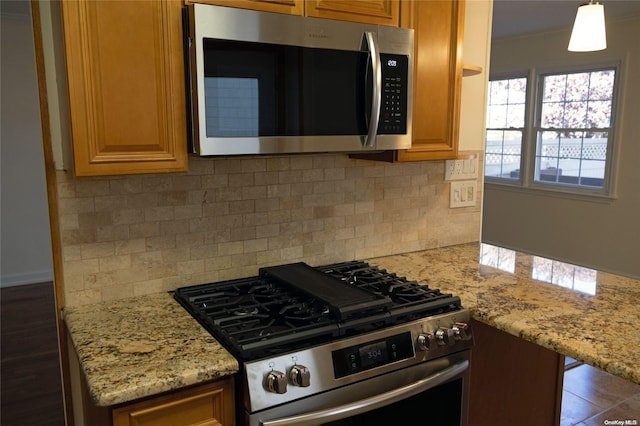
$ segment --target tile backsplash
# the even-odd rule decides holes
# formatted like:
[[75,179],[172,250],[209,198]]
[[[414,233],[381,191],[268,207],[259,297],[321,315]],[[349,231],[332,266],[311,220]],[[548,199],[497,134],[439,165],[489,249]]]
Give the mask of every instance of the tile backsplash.
[[76,178],[69,172],[57,171],[58,196],[62,244],[65,305],[72,306],[171,290],[182,286],[255,275],[261,266],[303,261],[313,265],[356,259],[365,259],[480,240],[481,201],[474,207],[449,209],[449,183],[444,181],[444,161],[393,164],[351,159],[345,154],[237,158],[189,158],[189,173]]

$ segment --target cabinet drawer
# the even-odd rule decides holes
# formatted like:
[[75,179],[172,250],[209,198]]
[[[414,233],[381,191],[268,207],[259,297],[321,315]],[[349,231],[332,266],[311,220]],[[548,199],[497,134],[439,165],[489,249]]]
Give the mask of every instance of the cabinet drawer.
[[114,426],[195,426],[234,425],[234,387],[232,378],[228,378],[190,389],[114,409],[112,413]]

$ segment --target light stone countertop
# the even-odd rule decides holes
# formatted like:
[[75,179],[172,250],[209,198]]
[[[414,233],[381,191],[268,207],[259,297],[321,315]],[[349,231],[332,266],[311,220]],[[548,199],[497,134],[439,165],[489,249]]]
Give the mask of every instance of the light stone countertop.
[[110,406],[234,374],[238,371],[238,363],[192,316],[167,293],[160,293],[64,309],[64,317],[70,337],[75,348],[92,398],[97,406]]
[[[595,271],[482,244],[472,243],[418,252],[368,259],[369,263],[461,298],[463,306],[470,309],[474,318],[511,334],[640,384],[640,308],[640,281],[611,274]],[[92,397],[98,406],[109,406],[215,379],[238,371],[238,362],[167,293],[161,293],[64,309],[64,317],[70,337],[78,355]]]
[[434,288],[459,296],[463,306],[469,309],[475,319],[508,333],[591,365],[640,385],[640,280],[592,270],[488,245],[475,243],[385,257],[367,260],[372,264]]

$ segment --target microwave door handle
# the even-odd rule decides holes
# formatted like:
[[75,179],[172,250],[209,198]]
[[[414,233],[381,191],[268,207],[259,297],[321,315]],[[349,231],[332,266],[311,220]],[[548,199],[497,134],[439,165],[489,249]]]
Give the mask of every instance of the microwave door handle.
[[378,125],[380,116],[382,84],[382,70],[376,37],[372,32],[365,32],[364,34],[371,60],[373,76],[372,103],[368,133],[363,143],[363,146],[368,147],[374,147],[376,142]]
[[328,422],[342,419],[366,412],[374,410],[410,397],[442,384],[454,378],[468,369],[469,365],[469,360],[464,360],[434,374],[411,384],[371,397],[351,403],[332,408],[275,420],[261,422],[262,426],[312,426]]

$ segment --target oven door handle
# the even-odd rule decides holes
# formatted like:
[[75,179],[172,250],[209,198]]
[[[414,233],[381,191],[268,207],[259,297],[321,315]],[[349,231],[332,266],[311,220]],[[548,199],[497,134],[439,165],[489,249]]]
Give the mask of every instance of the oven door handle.
[[399,401],[415,395],[444,383],[457,376],[469,368],[469,360],[464,360],[428,377],[403,387],[368,398],[336,407],[299,415],[274,420],[264,421],[260,424],[264,426],[312,426],[353,416],[379,408]]

